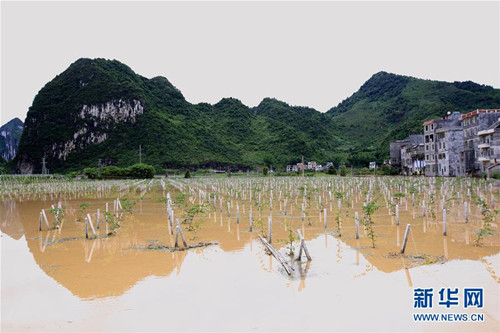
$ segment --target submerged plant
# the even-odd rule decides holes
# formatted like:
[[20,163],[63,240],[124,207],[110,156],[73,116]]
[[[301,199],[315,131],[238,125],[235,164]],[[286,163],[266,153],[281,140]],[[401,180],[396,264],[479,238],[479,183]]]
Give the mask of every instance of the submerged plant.
[[92,204],[88,202],[84,202],[79,205],[79,215],[77,219],[77,220],[82,221],[85,215],[86,209]]
[[133,206],[137,203],[134,201],[130,200],[126,198],[122,198],[120,201],[123,211],[130,213],[132,213],[132,210]]
[[64,218],[64,209],[62,208],[50,208],[48,211],[53,214],[54,214],[55,219],[54,222],[54,228],[59,228]]
[[431,193],[429,197],[429,210],[431,218],[435,219],[436,218],[435,205],[435,200],[434,193]]
[[106,212],[105,211],[104,216],[105,223],[107,223],[111,231],[113,231],[119,228],[120,227],[119,223],[119,219],[113,214],[110,212]]
[[487,203],[482,199],[478,197],[476,204],[481,208],[481,212],[483,223],[480,229],[478,230],[477,237],[474,242],[474,246],[481,246],[484,236],[493,235],[493,231],[492,224],[493,218],[500,212],[497,210],[491,211],[493,210],[489,209]]
[[363,216],[362,223],[364,227],[367,232],[367,236],[372,240],[372,247],[375,248],[375,241],[376,235],[373,229],[373,227],[374,223],[372,219],[372,214],[373,216],[374,212],[380,208],[380,206],[376,204],[378,198],[371,201],[364,206],[363,207]]

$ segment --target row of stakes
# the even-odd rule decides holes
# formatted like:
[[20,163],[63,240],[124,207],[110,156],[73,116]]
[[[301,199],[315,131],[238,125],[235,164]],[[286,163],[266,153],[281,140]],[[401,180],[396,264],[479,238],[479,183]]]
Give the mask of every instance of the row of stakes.
[[[100,211],[98,208],[97,213],[96,228],[95,229],[90,214],[85,217],[85,232],[86,238],[89,238],[88,229],[89,224],[95,238],[97,235],[96,229],[100,229]],[[282,256],[279,258],[274,254],[279,253],[271,247],[272,240],[272,217],[268,215],[268,240],[265,244],[273,255],[283,264]],[[171,206],[171,198],[170,193],[167,193],[167,213],[169,220],[170,233],[173,235],[174,225],[173,227],[174,216],[174,212]],[[178,238],[181,237],[184,247],[188,247],[178,219],[175,219],[175,247],[178,248]],[[311,261],[311,257],[307,248],[303,237],[299,228],[297,232],[300,242],[300,247],[298,261],[302,256],[302,251],[306,255],[307,259]],[[50,229],[50,225],[44,209],[40,213],[39,226],[39,230],[42,231],[42,220],[44,221],[48,229]],[[402,255],[405,251],[408,237],[410,231],[411,225],[407,224],[401,249]],[[447,220],[446,209],[443,209],[443,235],[447,236]],[[355,212],[355,229],[356,239],[359,239],[359,219],[358,212]],[[114,200],[114,209],[115,213],[119,209],[123,209],[120,200]],[[468,222],[469,213],[467,202],[464,202],[464,208],[465,222]],[[399,225],[399,205],[396,205],[395,210],[396,220],[396,224]],[[249,211],[250,233],[253,229],[252,210]],[[323,208],[324,222],[324,227],[327,228],[327,209]],[[422,203],[422,215],[425,216],[426,212],[425,200]],[[239,224],[239,206],[237,203],[236,212],[237,216],[236,220]],[[302,204],[302,219],[304,219],[305,211],[304,204]],[[61,202],[58,202],[58,209],[62,209]],[[230,214],[230,209],[229,202],[227,202],[228,208],[228,214]],[[106,203],[106,212],[108,212],[108,203]],[[289,272],[289,267],[285,267],[285,271]],[[222,199],[220,199],[221,209],[222,211]],[[339,200],[339,211],[341,208],[341,204]],[[58,211],[55,217],[58,220]],[[214,207],[216,201],[214,197]],[[52,204],[52,209],[56,208]],[[108,227],[106,223],[106,229]],[[286,208],[286,199],[285,206]]]
[[[97,237],[96,229],[99,229],[101,221],[100,216],[100,209],[97,209],[96,220],[96,225],[95,229],[90,213],[84,219],[85,232],[85,236],[88,240],[89,236],[89,224],[94,237]],[[40,213],[39,222],[39,231],[42,231],[42,220],[46,224],[47,230],[51,230],[45,210],[46,209],[42,209]],[[120,210],[123,210],[122,205],[119,199],[114,200],[114,205],[113,210],[115,213]],[[55,214],[55,219],[58,220],[59,218],[59,212],[62,208],[61,202],[58,202],[58,209]],[[108,203],[106,203],[106,213],[109,209]],[[106,222],[106,234],[108,234],[108,225]],[[52,209],[56,209],[54,205],[52,205]],[[59,225],[55,227],[58,229],[61,227]]]

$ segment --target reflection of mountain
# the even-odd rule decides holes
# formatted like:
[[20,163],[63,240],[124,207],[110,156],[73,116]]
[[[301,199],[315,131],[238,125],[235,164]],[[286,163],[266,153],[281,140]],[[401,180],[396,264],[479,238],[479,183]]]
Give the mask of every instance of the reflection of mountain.
[[[68,289],[75,295],[84,299],[98,298],[121,295],[141,280],[151,275],[167,276],[175,270],[179,271],[183,261],[187,254],[186,252],[169,253],[137,250],[129,247],[136,245],[133,241],[117,237],[112,237],[103,239],[87,240],[83,238],[45,247],[42,253],[43,244],[41,240],[28,240],[28,245],[37,263],[46,273]],[[56,231],[52,231],[48,238],[52,236]]]
[[13,200],[11,201],[4,201],[0,202],[0,225],[2,232],[17,240],[19,240],[24,234],[24,230],[19,213],[17,209],[17,203]]
[[[85,239],[83,230],[83,223],[74,221],[75,216],[67,216],[63,224],[62,231],[54,230],[46,231],[44,224],[42,233],[38,231],[38,218],[40,210],[49,207],[50,203],[26,201],[27,202],[1,202],[2,208],[0,213],[2,232],[16,239],[25,234],[28,246],[36,262],[44,272],[77,296],[84,299],[121,295],[139,281],[151,275],[166,276],[170,274],[175,270],[179,271],[187,252],[178,252],[174,253],[137,250],[135,247],[143,245],[143,240],[148,238],[142,238],[139,229],[125,219],[116,236],[98,239]],[[105,229],[97,230],[101,236],[105,234]],[[48,212],[49,221],[54,220]]]
[[[25,233],[28,246],[36,262],[45,273],[79,297],[85,299],[122,295],[139,281],[151,276],[166,276],[179,271],[188,253],[204,251],[200,249],[183,252],[148,251],[141,249],[154,241],[173,245],[174,237],[168,233],[167,217],[164,206],[151,200],[146,200],[136,205],[134,215],[126,215],[116,236],[91,240],[84,239],[84,227],[82,222],[75,222],[75,216],[82,199],[64,202],[67,216],[63,224],[62,230],[38,231],[38,217],[41,209],[50,207],[51,202],[35,201],[15,202],[2,202],[0,208],[1,230],[17,240]],[[377,247],[374,251],[360,227],[361,240],[355,240],[352,220],[343,220],[342,235],[337,244],[328,244],[329,237],[325,237],[325,250],[330,252],[331,260],[340,260],[342,256],[342,242],[355,249],[380,271],[387,272],[401,270],[404,266],[401,258],[390,258],[389,253],[399,253],[406,223],[411,223],[412,227],[406,253],[410,255],[424,254],[436,257],[444,256],[450,259],[476,259],[499,252],[498,238],[489,238],[484,242],[489,246],[473,247],[471,238],[476,227],[473,223],[449,226],[447,238],[441,235],[439,224],[426,222],[424,231],[422,218],[402,220],[400,226],[391,225],[378,227],[383,221],[376,220]],[[196,233],[188,231],[187,225],[182,225],[187,242],[218,241],[222,250],[227,252],[243,250],[247,244],[255,240],[261,227],[257,222],[257,214],[254,214],[254,233],[249,233],[248,208],[240,204],[241,216],[240,223],[236,224],[235,213],[231,212],[231,217],[219,212],[196,217],[194,222],[199,222],[199,228]],[[286,224],[291,225],[293,230],[301,227],[307,241],[324,236],[325,230],[315,218],[312,226],[304,225],[298,216],[293,219],[288,216]],[[273,245],[278,248],[283,247],[288,236],[285,226],[285,218],[276,211],[273,215]],[[93,200],[87,212],[94,213],[98,207],[103,211],[105,199]],[[335,230],[334,217],[331,213],[327,234]],[[320,254],[312,252],[313,261],[322,265],[318,258]],[[175,216],[182,220],[182,209],[176,209]],[[53,221],[53,217],[48,213],[49,220]],[[100,236],[106,232],[101,228]],[[261,218],[267,221],[267,214]]]
[[399,255],[407,222],[398,225],[391,225],[377,228],[375,223],[375,232],[378,236],[376,240],[376,249],[372,248],[370,239],[363,235],[360,227],[360,239],[356,241],[353,229],[345,232],[342,236],[341,240],[351,247],[360,251],[370,263],[380,270],[387,273],[399,270],[408,265],[425,265],[442,262],[448,260],[477,260],[483,257],[495,254],[500,251],[500,243],[498,237],[490,237],[485,242],[488,246],[477,247],[473,245],[473,240],[477,227],[472,224],[457,224],[448,226],[448,236],[442,236],[441,224],[425,220],[425,229],[423,220],[419,218],[408,222],[412,225],[405,252],[408,257],[404,261]]

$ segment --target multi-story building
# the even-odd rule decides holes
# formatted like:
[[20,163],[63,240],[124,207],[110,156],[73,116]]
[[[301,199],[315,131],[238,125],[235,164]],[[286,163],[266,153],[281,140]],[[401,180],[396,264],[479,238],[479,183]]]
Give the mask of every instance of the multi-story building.
[[479,137],[478,146],[478,161],[480,165],[480,169],[481,173],[485,173],[489,176],[494,172],[500,172],[500,120],[498,120],[488,128],[484,130],[478,132],[478,139]]
[[463,148],[463,128],[458,124],[457,126],[437,128],[436,133],[437,176],[465,176],[465,171],[461,159]]
[[405,175],[421,174],[425,166],[424,153],[424,145],[425,144],[421,143],[417,145],[411,145],[405,146],[401,148],[401,170]]
[[423,143],[424,138],[422,134],[413,134],[402,140],[398,140],[390,143],[390,156],[389,165],[400,168],[402,167],[402,159],[401,152],[404,147],[417,146]]
[[463,157],[464,165],[466,174],[478,174],[482,173],[481,167],[483,167],[482,162],[479,161],[479,156],[480,150],[478,146],[479,144],[479,132],[487,129],[495,123],[500,118],[500,109],[480,109],[468,113],[463,115],[462,114],[463,126],[463,148],[464,152]]
[[[440,119],[429,120],[423,124],[424,128],[425,176],[429,176],[458,175],[458,166],[456,161],[461,159],[460,158],[462,140],[458,141],[459,146],[457,149],[457,142],[453,141],[457,139],[457,131],[461,131],[461,114],[458,112],[453,112]],[[456,164],[451,167],[453,169],[450,173],[450,167],[454,163]]]

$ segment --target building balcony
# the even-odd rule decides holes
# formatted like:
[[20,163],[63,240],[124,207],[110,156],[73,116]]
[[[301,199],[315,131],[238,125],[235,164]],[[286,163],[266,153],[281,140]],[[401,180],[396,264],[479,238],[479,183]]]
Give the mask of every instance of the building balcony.
[[481,149],[488,148],[490,147],[490,143],[480,143],[479,145],[478,143],[478,148]]

